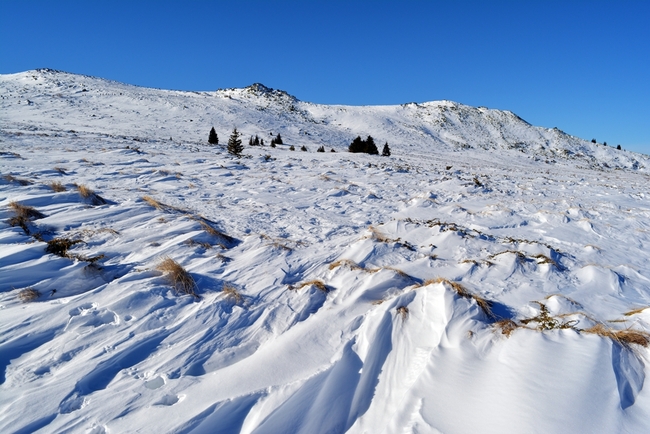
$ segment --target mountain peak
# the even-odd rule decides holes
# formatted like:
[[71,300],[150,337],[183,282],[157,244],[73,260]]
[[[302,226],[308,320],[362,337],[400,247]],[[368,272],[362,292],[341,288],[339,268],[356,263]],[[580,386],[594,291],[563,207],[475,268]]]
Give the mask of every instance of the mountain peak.
[[274,97],[288,98],[293,101],[298,101],[298,99],[285,91],[268,87],[261,83],[255,83],[243,89],[246,91],[257,96]]

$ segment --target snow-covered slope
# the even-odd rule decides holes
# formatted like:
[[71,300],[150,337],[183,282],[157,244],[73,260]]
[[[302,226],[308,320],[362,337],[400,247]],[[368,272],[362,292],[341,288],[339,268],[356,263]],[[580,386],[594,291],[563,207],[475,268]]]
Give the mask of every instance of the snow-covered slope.
[[570,136],[555,128],[549,129],[532,126],[511,112],[472,107],[448,101],[403,104],[399,106],[329,106],[302,102],[287,93],[256,84],[243,89],[228,89],[211,92],[183,92],[141,88],[96,78],[43,69],[23,73],[0,76],[0,119],[5,129],[32,130],[45,134],[72,130],[80,134],[135,137],[141,140],[171,140],[176,142],[204,144],[210,127],[215,126],[224,143],[234,126],[247,137],[257,134],[268,143],[275,134],[280,133],[287,143],[316,148],[321,145],[339,150],[346,149],[353,137],[371,135],[381,144],[388,142],[397,152],[413,154],[470,149],[485,149],[501,158],[520,158],[518,154],[550,164],[569,159],[580,161],[582,165],[608,168],[621,167],[645,170],[650,166],[647,156],[614,149]]
[[[390,107],[335,107],[310,104],[261,86],[201,93],[146,89],[41,69],[0,77],[0,432],[351,433],[642,432],[650,431],[650,395],[644,381],[649,350],[643,346],[650,317],[650,204],[646,156],[592,144],[558,131],[530,126],[512,113],[440,102]],[[281,133],[287,146],[246,147],[244,159],[229,157],[222,146],[207,146],[207,133],[214,124],[223,143],[235,125],[247,135]],[[196,296],[178,294],[158,266],[169,256],[194,278]],[[358,134],[389,142],[393,157],[348,154],[343,148]],[[53,239],[74,240],[66,257],[55,254]],[[288,151],[289,144],[308,147],[309,152]],[[36,290],[33,300],[22,302],[28,288]],[[79,193],[85,185],[103,198]],[[314,152],[322,144],[328,153]]]

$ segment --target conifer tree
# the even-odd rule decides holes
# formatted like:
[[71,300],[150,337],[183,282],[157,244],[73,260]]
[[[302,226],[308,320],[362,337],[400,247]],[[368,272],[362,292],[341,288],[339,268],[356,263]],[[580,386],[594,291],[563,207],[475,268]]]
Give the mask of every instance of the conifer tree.
[[374,139],[370,136],[368,136],[365,142],[365,147],[364,151],[369,154],[372,155],[378,155],[379,153],[376,144],[374,143]]
[[278,133],[275,139],[275,143],[278,144],[283,144],[283,143],[280,133]]
[[254,146],[253,138],[252,135],[249,139],[249,146]]
[[219,142],[219,140],[216,132],[214,127],[212,127],[212,128],[210,131],[208,141],[210,144],[217,145]]
[[356,153],[364,152],[365,145],[360,136],[357,136],[352,142],[349,146],[349,152]]
[[240,138],[240,134],[235,127],[228,141],[227,149],[228,153],[235,156],[240,157],[243,151],[243,147],[242,142]]
[[381,156],[391,156],[390,149],[387,142],[386,142],[383,148]]
[[260,146],[260,140],[258,136],[259,135],[255,135],[254,139],[253,140],[253,145],[256,146]]

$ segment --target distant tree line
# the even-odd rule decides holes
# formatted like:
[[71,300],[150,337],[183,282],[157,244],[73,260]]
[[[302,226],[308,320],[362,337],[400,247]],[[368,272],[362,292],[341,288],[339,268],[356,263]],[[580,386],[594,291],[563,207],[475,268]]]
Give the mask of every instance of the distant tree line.
[[[359,135],[350,144],[348,150],[353,153],[366,153],[372,155],[379,155],[379,151],[373,139],[370,135],[363,141]],[[235,127],[228,140],[227,149],[228,153],[235,156],[240,157],[244,149],[241,138],[241,134]],[[212,127],[209,133],[208,139],[208,143],[212,145],[219,145],[219,139],[214,127]],[[249,146],[264,146],[264,140],[257,135],[249,137]],[[277,145],[284,144],[281,136],[279,132],[271,141],[270,146],[275,148]],[[386,141],[381,154],[383,156],[390,156],[391,152],[388,144]],[[323,145],[317,148],[317,152],[326,152]],[[299,149],[304,152],[309,151],[304,145]],[[296,146],[290,145],[289,150],[294,151]],[[336,152],[332,147],[331,152]]]

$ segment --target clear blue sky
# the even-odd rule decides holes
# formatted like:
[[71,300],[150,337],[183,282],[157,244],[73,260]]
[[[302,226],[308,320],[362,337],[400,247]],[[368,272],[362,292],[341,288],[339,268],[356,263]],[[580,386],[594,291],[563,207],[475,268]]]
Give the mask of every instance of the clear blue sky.
[[495,1],[354,1],[270,1],[236,0],[230,1],[0,0],[0,73],[12,73],[43,67],[102,77],[142,86],[184,90],[211,90],[227,87],[243,87],[256,82],[287,91],[304,101],[332,104],[375,105],[448,99],[470,105],[511,110],[534,125],[559,128],[571,134],[650,154],[650,1],[505,0]]

